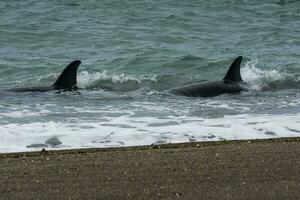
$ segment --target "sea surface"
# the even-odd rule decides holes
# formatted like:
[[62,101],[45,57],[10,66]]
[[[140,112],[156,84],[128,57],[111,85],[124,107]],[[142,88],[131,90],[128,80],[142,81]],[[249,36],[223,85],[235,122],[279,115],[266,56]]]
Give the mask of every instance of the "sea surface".
[[[300,0],[191,0],[187,1],[171,0],[153,1],[115,0],[28,0],[24,1],[10,0],[0,0],[0,153],[48,149],[61,149],[99,147],[115,147],[185,142],[227,140],[300,136]],[[244,57],[241,69],[241,74],[249,90],[238,94],[228,94],[207,98],[199,98],[176,96],[169,93],[169,89],[204,81],[221,80],[224,76],[233,59],[240,55]],[[82,63],[78,71],[79,92],[13,93],[1,92],[10,88],[39,85],[52,85],[66,65],[76,59],[80,59]]]

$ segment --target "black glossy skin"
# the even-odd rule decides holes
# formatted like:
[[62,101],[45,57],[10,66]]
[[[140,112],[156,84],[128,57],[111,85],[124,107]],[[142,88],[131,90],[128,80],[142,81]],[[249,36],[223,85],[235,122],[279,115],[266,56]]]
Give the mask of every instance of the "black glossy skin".
[[191,85],[184,87],[171,90],[170,92],[177,95],[193,97],[209,97],[216,96],[227,93],[238,93],[244,90],[243,87],[241,87],[239,83],[235,82],[224,81],[222,80],[223,81],[219,81],[204,83],[195,85]]
[[63,90],[65,91],[78,90],[78,87],[76,86],[71,87],[73,88],[66,88],[60,87],[53,85],[49,86],[42,86],[26,87],[14,88],[6,90],[4,91],[11,92],[46,92],[54,90]]
[[28,87],[14,88],[6,90],[4,91],[11,92],[45,92],[53,90],[55,90],[55,86],[53,85],[49,86],[44,86]]

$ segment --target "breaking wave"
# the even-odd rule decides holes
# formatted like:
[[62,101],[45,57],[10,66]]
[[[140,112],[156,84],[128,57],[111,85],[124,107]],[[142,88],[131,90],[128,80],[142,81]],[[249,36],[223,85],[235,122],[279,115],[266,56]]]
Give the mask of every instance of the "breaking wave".
[[286,71],[283,66],[279,66],[275,69],[264,68],[264,69],[260,68],[258,62],[255,58],[255,60],[247,62],[243,68],[241,69],[241,73],[244,81],[249,84],[250,89],[255,90],[267,90],[278,89],[276,90],[285,89],[292,89],[299,88],[300,84],[298,76],[300,75],[296,74],[291,74]]
[[78,79],[78,83],[79,87],[85,88],[88,89],[98,89],[124,92],[138,89],[144,86],[145,86],[145,84],[153,82],[157,82],[157,76],[155,75],[145,75],[139,76],[135,75],[115,74],[110,74],[106,72],[108,71],[103,70],[105,71],[101,72],[90,73],[86,71],[81,72]]

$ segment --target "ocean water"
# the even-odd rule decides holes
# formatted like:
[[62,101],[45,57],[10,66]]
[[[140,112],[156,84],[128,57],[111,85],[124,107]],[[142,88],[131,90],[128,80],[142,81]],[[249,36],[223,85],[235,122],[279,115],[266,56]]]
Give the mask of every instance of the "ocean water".
[[[29,0],[25,1],[1,0],[0,8],[0,89],[28,86],[52,84],[66,65],[73,60],[80,59],[82,63],[78,71],[78,80],[79,92],[13,93],[0,92],[0,152],[34,151],[42,148],[51,149],[62,149],[96,147],[113,147],[184,142],[226,140],[300,136],[300,1],[294,0],[213,0],[209,1],[199,0],[184,1],[172,0],[154,1],[68,0],[64,1],[52,0]],[[240,94],[227,94],[209,98],[195,98],[170,95],[166,90],[199,82],[222,79],[234,58],[240,55],[244,56],[241,71],[242,76],[249,90]]]

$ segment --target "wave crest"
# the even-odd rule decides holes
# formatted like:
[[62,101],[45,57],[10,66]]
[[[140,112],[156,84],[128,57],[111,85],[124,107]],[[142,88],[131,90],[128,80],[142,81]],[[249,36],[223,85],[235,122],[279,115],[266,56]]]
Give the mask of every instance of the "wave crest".
[[110,74],[106,71],[104,70],[103,72],[99,72],[91,73],[84,71],[80,73],[78,79],[78,83],[79,87],[85,88],[88,89],[92,89],[99,88],[104,90],[121,91],[129,91],[138,89],[146,84],[150,82],[157,82],[157,76],[155,75],[139,75],[141,76],[136,75],[116,74]]
[[[292,75],[288,74],[287,72],[283,70],[271,69],[262,69],[258,67],[258,62],[256,58],[255,60],[247,62],[243,68],[241,69],[242,73],[242,78],[243,76],[244,81],[248,83],[251,89],[258,90],[262,90],[275,87],[282,87],[281,85],[286,84],[285,82],[288,80],[291,81],[296,82],[293,79]],[[278,83],[277,86],[274,85],[274,83]]]

